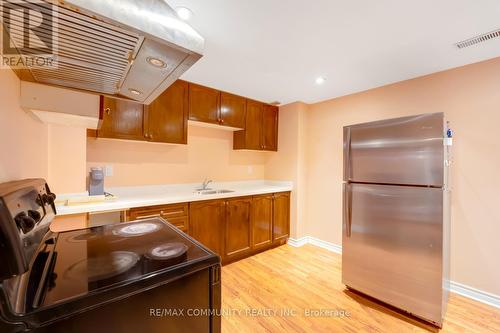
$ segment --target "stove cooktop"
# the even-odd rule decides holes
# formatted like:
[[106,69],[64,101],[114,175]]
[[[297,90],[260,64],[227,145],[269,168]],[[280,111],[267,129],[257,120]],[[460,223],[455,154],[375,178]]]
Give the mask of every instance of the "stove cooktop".
[[59,233],[54,250],[56,254],[52,272],[49,278],[50,282],[40,305],[44,307],[63,302],[79,296],[138,280],[147,279],[148,277],[167,270],[172,270],[213,255],[169,224],[159,218],[143,220]]

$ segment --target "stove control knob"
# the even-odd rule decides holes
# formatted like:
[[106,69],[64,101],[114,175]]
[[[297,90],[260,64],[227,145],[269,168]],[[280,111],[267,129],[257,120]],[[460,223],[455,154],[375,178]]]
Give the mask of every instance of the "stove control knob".
[[25,234],[31,231],[34,227],[36,222],[35,221],[32,217],[28,216],[25,212],[21,212],[14,219],[17,225],[22,231]]
[[42,196],[44,203],[51,205],[55,202],[56,196],[54,193],[47,193]]
[[39,222],[41,218],[41,216],[40,212],[39,212],[35,210],[29,210],[28,212],[28,216],[32,218],[35,222]]

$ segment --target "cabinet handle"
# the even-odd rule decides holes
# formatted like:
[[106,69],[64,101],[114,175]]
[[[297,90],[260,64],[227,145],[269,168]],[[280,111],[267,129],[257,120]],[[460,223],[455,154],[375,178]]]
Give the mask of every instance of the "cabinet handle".
[[109,108],[107,108],[104,110],[107,115],[110,115],[111,111],[111,109]]
[[164,212],[166,211],[161,211],[160,214],[164,216],[177,215],[184,215],[184,210],[178,210],[174,211],[170,211]]
[[158,217],[162,217],[161,216],[160,214],[154,214],[150,215],[138,216],[135,218],[138,220],[142,219],[146,219]]

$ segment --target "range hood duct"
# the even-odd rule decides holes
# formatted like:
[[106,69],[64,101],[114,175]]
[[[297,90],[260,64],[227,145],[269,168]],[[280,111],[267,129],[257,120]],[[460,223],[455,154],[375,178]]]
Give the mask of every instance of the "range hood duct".
[[[56,59],[54,68],[32,67],[14,70],[21,80],[73,89],[132,100],[145,104],[149,104],[198,60],[203,56],[204,40],[194,29],[178,18],[174,10],[167,5],[164,0],[66,0],[62,1],[38,0],[4,0],[3,4],[4,8],[22,8],[42,12],[55,17],[57,42],[55,50]],[[11,10],[9,17],[4,9],[2,22],[9,22],[8,30],[11,42],[17,49],[20,55],[32,55],[29,50],[19,48],[23,45],[23,16],[16,16],[16,11]],[[50,32],[51,26],[41,26],[47,34],[42,36],[40,43],[46,38],[51,38]],[[56,11],[52,11],[52,5],[56,6]]]

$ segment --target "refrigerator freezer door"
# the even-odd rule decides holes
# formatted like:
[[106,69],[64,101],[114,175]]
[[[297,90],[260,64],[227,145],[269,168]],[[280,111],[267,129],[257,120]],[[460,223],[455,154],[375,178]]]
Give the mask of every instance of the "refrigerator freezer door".
[[342,281],[347,286],[437,324],[441,324],[442,281],[443,195],[442,189],[438,188],[361,184],[345,184],[344,193],[344,211],[342,264]]
[[435,113],[380,121],[344,127],[344,181],[391,184],[422,185],[439,187],[443,186],[443,167],[444,149],[443,145],[444,125],[444,113]]

